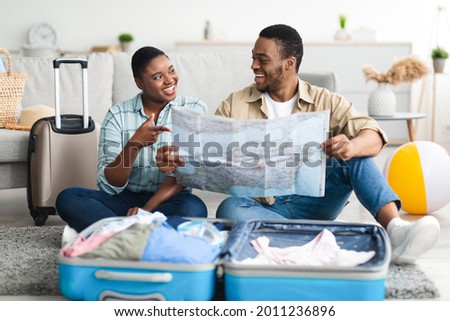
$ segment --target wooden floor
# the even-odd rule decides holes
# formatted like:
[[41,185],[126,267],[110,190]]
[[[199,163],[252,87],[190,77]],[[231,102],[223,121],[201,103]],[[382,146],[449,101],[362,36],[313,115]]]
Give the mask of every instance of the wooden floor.
[[[437,218],[441,225],[441,236],[435,247],[428,252],[416,262],[423,271],[434,281],[440,292],[441,296],[438,300],[450,300],[450,278],[448,274],[450,270],[450,203],[443,208],[435,213],[431,214]],[[26,226],[33,225],[33,221],[28,213],[25,189],[12,189],[10,190],[0,190],[0,225],[17,226]],[[343,212],[338,219],[347,221],[362,222],[374,222],[373,218],[352,194],[349,205],[346,206]],[[222,194],[200,191],[196,193],[207,203],[210,213],[214,213],[218,205],[224,197]],[[0,300],[59,300],[64,298],[58,297],[0,297]],[[381,169],[384,164],[385,160],[392,152],[394,147],[387,147],[376,159],[377,163]],[[56,216],[51,216],[45,225],[57,225],[64,224],[62,220]],[[421,215],[413,215],[402,213],[402,217],[409,221],[414,221],[420,219]]]

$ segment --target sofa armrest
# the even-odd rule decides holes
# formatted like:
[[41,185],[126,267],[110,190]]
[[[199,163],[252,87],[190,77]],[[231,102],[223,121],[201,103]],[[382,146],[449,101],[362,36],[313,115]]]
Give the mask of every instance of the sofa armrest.
[[299,73],[300,80],[301,79],[313,85],[325,88],[333,92],[339,92],[339,82],[336,74],[332,72],[303,72]]

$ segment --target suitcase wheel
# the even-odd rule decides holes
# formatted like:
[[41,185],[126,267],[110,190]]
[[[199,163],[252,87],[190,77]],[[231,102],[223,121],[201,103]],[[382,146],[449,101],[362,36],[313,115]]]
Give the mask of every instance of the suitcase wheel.
[[51,207],[41,207],[43,208],[39,208],[30,210],[31,214],[31,215],[34,219],[35,226],[43,226],[48,218],[49,215],[54,215],[55,213],[55,209]]
[[43,226],[45,223],[47,219],[47,217],[43,218],[45,217],[38,216],[40,217],[36,217],[34,221],[36,227],[37,226]]

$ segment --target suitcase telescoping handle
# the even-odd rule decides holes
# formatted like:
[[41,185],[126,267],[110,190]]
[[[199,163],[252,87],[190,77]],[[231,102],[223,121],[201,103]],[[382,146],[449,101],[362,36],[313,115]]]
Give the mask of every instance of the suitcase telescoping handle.
[[59,74],[59,69],[61,64],[81,64],[82,70],[82,79],[83,89],[82,87],[83,95],[83,128],[88,128],[89,124],[89,118],[88,97],[87,92],[88,94],[87,60],[80,58],[58,58],[53,61],[55,84],[55,121],[57,129],[61,129],[61,119],[60,96],[60,92],[59,85],[60,81]]

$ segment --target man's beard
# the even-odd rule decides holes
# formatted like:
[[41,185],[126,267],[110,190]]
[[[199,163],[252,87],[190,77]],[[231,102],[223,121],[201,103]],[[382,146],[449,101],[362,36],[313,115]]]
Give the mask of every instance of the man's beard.
[[275,79],[272,84],[270,84],[259,90],[262,92],[265,93],[269,91],[274,91],[278,89],[284,77],[282,69],[282,66],[281,66],[276,69],[274,77]]

